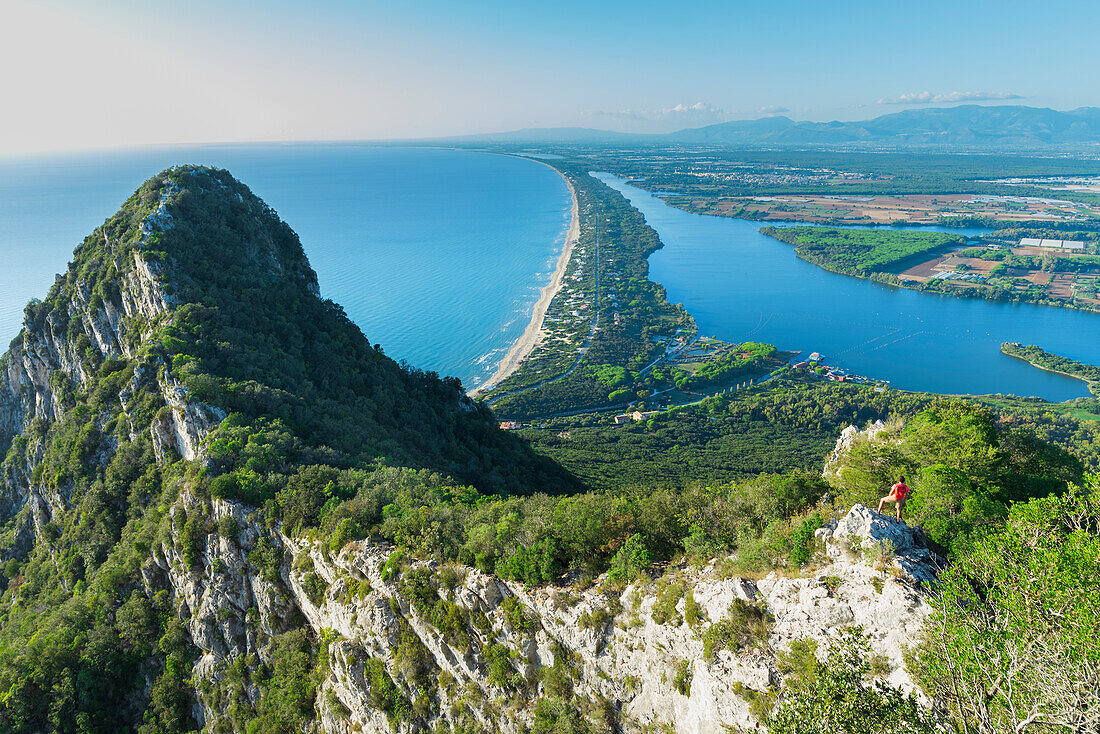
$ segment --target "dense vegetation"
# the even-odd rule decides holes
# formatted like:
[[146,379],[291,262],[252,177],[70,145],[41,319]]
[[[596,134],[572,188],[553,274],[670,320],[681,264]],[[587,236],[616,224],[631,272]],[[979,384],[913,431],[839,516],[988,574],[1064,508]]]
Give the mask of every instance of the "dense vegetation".
[[867,229],[840,229],[801,226],[797,227],[764,227],[761,232],[795,247],[796,254],[801,258],[830,270],[863,276],[878,273],[900,271],[933,253],[966,242],[961,236],[935,232]]
[[1028,731],[1055,732],[1088,732],[1100,729],[1100,690],[1097,686],[1100,643],[1095,633],[1100,625],[1100,479],[1094,476],[1086,487],[1060,496],[1041,497],[1012,507],[1004,527],[980,541],[942,576],[937,613],[926,629],[926,637],[914,666],[927,690],[944,704],[959,730],[987,734]]
[[[618,551],[636,534],[654,561],[686,553],[737,552],[744,569],[760,570],[787,563],[796,530],[806,515],[834,512],[817,505],[827,491],[836,493],[835,508],[845,510],[856,502],[872,503],[900,472],[910,477],[915,492],[906,512],[941,545],[963,548],[1002,523],[1012,503],[1062,490],[1070,483],[1083,481],[1081,461],[1013,426],[998,425],[991,411],[960,401],[938,401],[911,417],[905,428],[891,428],[896,440],[858,443],[837,467],[842,479],[831,487],[815,472],[763,473],[730,482],[689,484],[680,488],[625,483],[620,488],[557,498],[541,495],[524,498],[483,497],[470,488],[456,487],[433,475],[392,470],[302,469],[276,501],[276,512],[293,532],[314,528],[333,541],[333,549],[355,537],[382,536],[410,553],[470,564],[528,584],[544,583],[568,568],[594,575],[609,569]],[[348,498],[343,502],[330,502],[333,496]]]
[[732,349],[726,354],[705,363],[693,373],[689,374],[679,371],[673,373],[675,384],[679,389],[688,389],[725,383],[734,378],[750,374],[761,374],[769,364],[769,360],[777,354],[778,350],[774,345],[754,342],[743,342]]
[[895,392],[881,393],[869,388],[834,383],[815,384],[781,380],[769,382],[767,389],[757,388],[718,395],[699,404],[661,413],[642,422],[613,427],[607,414],[555,419],[519,432],[535,449],[560,463],[591,487],[614,488],[635,485],[685,487],[697,483],[725,482],[755,474],[819,469],[826,454],[831,450],[842,427],[916,412],[928,405],[932,397]]
[[[73,262],[45,300],[28,305],[26,327],[12,350],[34,349],[44,334],[54,334],[72,349],[88,379],[76,383],[59,370],[50,380],[63,416],[59,421],[32,420],[21,435],[0,437],[7,452],[3,465],[4,523],[0,544],[4,559],[0,625],[0,727],[7,731],[117,731],[178,732],[188,730],[193,693],[188,681],[195,651],[169,599],[145,592],[140,569],[154,549],[179,537],[188,563],[212,528],[202,515],[188,517],[166,511],[183,491],[245,500],[292,524],[316,501],[335,503],[355,494],[360,484],[310,483],[310,476],[385,476],[400,465],[420,488],[444,484],[466,491],[569,491],[577,486],[569,476],[514,437],[498,430],[488,410],[465,399],[457,382],[400,366],[372,347],[337,305],[317,297],[316,281],[294,233],[244,187],[223,171],[182,167],[153,178],[77,249]],[[290,712],[313,711],[309,691],[296,685],[302,669],[316,664],[313,641],[272,639],[272,669],[252,682],[270,694],[255,711],[239,697],[228,704],[240,723],[258,716],[265,730],[299,731]],[[160,385],[178,379],[192,400],[201,400],[228,414],[209,438],[207,467],[169,454],[157,462],[149,428],[169,418]],[[146,261],[173,304],[171,316],[125,318],[120,332],[133,357],[109,356],[91,343],[81,303],[92,315],[109,303],[119,313],[124,274],[135,267],[135,255]],[[19,499],[28,483],[64,500],[40,517]],[[154,215],[165,193],[170,220]],[[254,562],[270,564],[264,550]]]
[[[79,249],[73,264],[44,302],[31,304],[16,353],[50,331],[75,346],[86,381],[51,378],[62,416],[56,421],[34,419],[4,443],[0,587],[0,729],[13,732],[139,732],[173,734],[192,731],[196,653],[178,601],[152,583],[151,559],[169,548],[196,571],[204,542],[237,534],[233,518],[211,519],[213,498],[241,500],[259,523],[320,541],[330,554],[364,537],[393,544],[395,569],[403,556],[469,564],[525,585],[546,584],[566,572],[583,585],[606,571],[609,590],[659,571],[652,564],[677,559],[700,565],[717,556],[729,572],[801,571],[815,563],[814,529],[857,502],[872,502],[899,472],[911,478],[910,518],[949,551],[958,571],[946,577],[937,635],[925,641],[925,687],[942,693],[955,723],[982,715],[986,733],[1013,730],[1012,713],[1037,700],[1046,722],[1076,711],[1097,712],[1088,671],[1096,669],[1096,574],[1098,523],[1092,497],[1071,485],[1099,490],[1083,471],[1098,464],[1096,424],[1039,406],[1007,402],[992,410],[969,402],[843,385],[808,385],[784,378],[616,429],[587,417],[557,419],[521,437],[497,431],[487,408],[467,402],[454,382],[400,367],[369,345],[335,305],[317,298],[315,281],[293,233],[225,172],[181,168],[149,183]],[[817,658],[792,651],[785,660],[787,696],[760,706],[773,731],[865,731],[872,720],[883,731],[926,731],[927,714],[884,687],[856,637]],[[255,733],[301,731],[315,721],[319,682],[328,672],[329,643],[294,627],[261,640],[266,660],[230,660],[211,695],[225,715],[216,726]],[[172,319],[125,323],[132,357],[107,356],[90,341],[78,304],[119,303],[119,278],[136,252],[152,263],[175,304]],[[172,379],[226,415],[207,439],[205,462],[156,455],[150,427],[169,416],[160,387]],[[579,705],[557,663],[544,673],[532,731],[608,731],[615,716]],[[620,340],[602,341],[573,384],[607,393],[638,382],[648,337],[625,331]],[[362,662],[372,703],[394,723],[411,721],[432,701],[406,698],[376,657]],[[748,604],[703,636],[707,653],[757,644],[766,615]],[[857,442],[823,479],[820,465],[842,425],[887,419],[886,440]],[[1026,687],[970,693],[971,680],[1010,668],[1021,649],[1043,652]],[[442,628],[452,612],[421,572],[409,571],[397,581],[413,605]],[[261,535],[247,557],[258,573],[277,578],[282,552]],[[167,203],[174,225],[149,234],[140,224],[156,208],[168,179],[180,189]],[[745,345],[712,370],[740,369],[769,352],[768,345]],[[691,616],[690,589],[680,587],[654,613]],[[494,679],[511,686],[506,648],[486,652]],[[396,652],[422,678],[415,647],[399,628]],[[513,628],[530,623],[514,603],[505,611]],[[683,694],[692,683],[685,667],[671,684]],[[623,212],[619,236],[644,227]],[[958,670],[936,666],[946,652],[961,662]],[[1012,583],[1040,573],[1038,586]],[[1077,718],[1081,732],[1095,719]]]
[[1048,352],[1035,345],[1026,345],[1005,342],[1001,346],[1001,351],[1007,355],[1026,361],[1039,368],[1064,374],[1078,378],[1088,383],[1090,391],[1093,395],[1100,397],[1100,367],[1084,363],[1059,355]]
[[[583,224],[577,250],[567,273],[566,285],[552,302],[546,319],[557,328],[567,322],[572,330],[567,341],[559,336],[541,343],[515,373],[488,395],[495,413],[504,418],[521,418],[618,405],[638,400],[640,391],[649,392],[672,384],[672,375],[639,373],[659,356],[677,333],[695,333],[694,322],[681,306],[668,303],[663,286],[649,280],[647,257],[662,245],[655,231],[645,223],[644,217],[620,194],[588,174],[590,168],[585,162],[552,162],[572,184],[577,195]],[[568,314],[582,297],[591,316],[569,320]],[[572,279],[579,267],[581,276]]]
[[[820,467],[842,428],[881,419],[912,416],[937,400],[935,395],[876,389],[852,384],[807,382],[784,378],[772,380],[764,386],[722,394],[693,405],[660,413],[642,422],[613,425],[608,414],[591,414],[540,421],[537,426],[518,431],[534,448],[567,468],[590,488],[613,489],[632,485],[685,487],[695,483],[724,482],[763,472],[779,473],[794,469],[813,470]],[[1073,403],[1049,403],[1040,399],[992,397],[982,399],[993,408],[997,425],[1035,435],[1076,455],[1090,471],[1100,471],[1100,407],[1095,399],[1081,399]]]

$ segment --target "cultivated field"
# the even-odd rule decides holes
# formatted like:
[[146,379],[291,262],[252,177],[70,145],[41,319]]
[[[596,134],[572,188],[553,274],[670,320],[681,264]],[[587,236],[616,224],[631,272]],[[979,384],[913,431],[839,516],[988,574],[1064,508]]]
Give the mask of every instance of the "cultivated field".
[[930,224],[954,217],[987,217],[1005,221],[1083,221],[1100,216],[1100,206],[1051,198],[1002,196],[982,194],[913,194],[893,196],[796,195],[728,197],[692,200],[691,208],[697,212],[741,217],[765,221],[789,221],[873,224],[903,223]]

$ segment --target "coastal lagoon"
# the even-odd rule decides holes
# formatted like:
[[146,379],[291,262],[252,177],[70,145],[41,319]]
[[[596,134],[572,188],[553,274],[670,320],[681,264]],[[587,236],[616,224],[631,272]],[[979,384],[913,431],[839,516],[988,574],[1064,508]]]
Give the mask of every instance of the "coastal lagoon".
[[1100,314],[1045,306],[1003,303],[922,293],[828,272],[796,257],[793,247],[759,233],[760,222],[690,213],[667,205],[661,199],[614,176],[601,173],[595,176],[623,194],[643,214],[666,246],[649,257],[651,279],[666,286],[669,301],[682,303],[695,318],[701,333],[731,341],[756,340],[772,343],[785,350],[823,353],[827,363],[860,374],[887,380],[896,388],[958,394],[1000,393],[1063,400],[1089,395],[1085,382],[1047,372],[999,353],[1001,342],[1012,341],[1038,345],[1046,350],[1092,364],[1100,364]]
[[0,158],[0,338],[5,346],[20,330],[24,305],[32,298],[42,298],[79,243],[118,208],[143,181],[172,164],[199,163],[226,168],[267,202],[298,234],[319,279],[322,295],[341,305],[372,343],[380,343],[387,354],[421,368],[459,377],[468,388],[485,381],[527,325],[533,307],[554,268],[570,223],[571,196],[561,176],[545,165],[515,157],[434,149],[410,149],[339,144],[294,144],[141,149],[134,151]]

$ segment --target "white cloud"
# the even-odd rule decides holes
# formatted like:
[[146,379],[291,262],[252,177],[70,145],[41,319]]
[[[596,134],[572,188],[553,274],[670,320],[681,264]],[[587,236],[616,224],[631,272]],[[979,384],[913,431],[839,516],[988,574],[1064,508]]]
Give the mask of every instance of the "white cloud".
[[691,126],[700,126],[738,119],[772,116],[789,112],[788,108],[777,105],[770,105],[751,110],[732,111],[704,102],[698,102],[691,104],[680,104],[670,107],[647,110],[625,109],[614,111],[589,111],[582,113],[587,117],[601,118],[618,121],[636,128],[671,130]]
[[587,116],[600,117],[630,121],[644,121],[661,123],[676,122],[689,123],[687,122],[706,123],[725,121],[737,115],[719,107],[703,102],[697,102],[693,104],[678,104],[672,107],[649,110],[643,110],[625,109],[617,111],[599,111],[585,112]]
[[885,98],[877,100],[879,105],[914,105],[927,104],[1006,100],[1022,99],[1022,95],[1006,92],[955,92],[940,94],[934,94],[924,90],[924,92],[903,94],[895,98]]

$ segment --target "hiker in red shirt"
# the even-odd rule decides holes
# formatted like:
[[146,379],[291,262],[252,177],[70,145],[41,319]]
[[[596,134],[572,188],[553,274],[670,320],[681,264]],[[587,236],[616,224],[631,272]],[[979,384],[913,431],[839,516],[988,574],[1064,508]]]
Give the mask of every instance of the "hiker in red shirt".
[[909,494],[909,488],[905,483],[904,476],[901,476],[896,484],[893,485],[888,496],[881,498],[878,509],[878,513],[882,513],[883,505],[889,501],[895,503],[897,521],[901,522],[901,514]]

